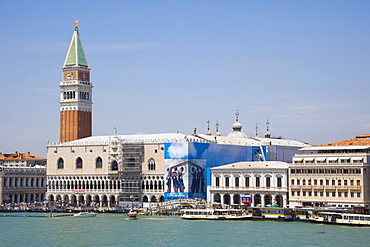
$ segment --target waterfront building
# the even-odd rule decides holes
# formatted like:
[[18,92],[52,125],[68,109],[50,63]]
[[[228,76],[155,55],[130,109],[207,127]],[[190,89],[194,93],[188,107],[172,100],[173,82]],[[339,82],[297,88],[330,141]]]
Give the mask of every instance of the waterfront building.
[[14,153],[8,153],[4,154],[0,153],[0,205],[4,203],[11,203],[28,202],[43,201],[45,197],[46,187],[46,159],[35,156],[29,153],[20,153],[16,152]]
[[[297,153],[301,147],[310,146],[303,142],[269,139],[263,142],[255,138],[248,138],[242,131],[242,126],[239,122],[239,112],[236,113],[236,121],[232,127],[233,131],[227,136],[222,136],[218,131],[218,122],[216,132],[213,136],[209,129],[205,135],[197,133],[195,129],[193,134],[189,135],[178,133],[123,135],[118,135],[115,128],[113,135],[105,136],[91,136],[91,123],[90,118],[92,110],[92,87],[87,62],[76,25],[63,68],[63,80],[60,85],[61,137],[59,142],[48,142],[47,147],[48,166],[47,173],[48,182],[47,199],[51,201],[60,201],[79,205],[96,203],[102,206],[112,206],[120,203],[127,204],[132,201],[139,202],[158,202],[180,198],[209,198],[209,191],[211,176],[210,168],[236,162],[244,161],[291,160],[292,154],[287,151],[292,149]],[[85,112],[86,118],[84,116],[80,111]],[[88,127],[83,129],[80,124]]]
[[210,199],[212,203],[220,203],[224,205],[237,205],[258,206],[263,207],[275,205],[282,207],[286,207],[288,202],[288,163],[277,161],[263,161],[261,162],[239,162],[211,168],[211,174]]
[[370,205],[370,191],[369,187],[370,183],[369,170],[370,142],[370,134],[361,134],[353,138],[320,146],[302,148],[303,154],[296,154],[293,158],[293,163],[289,166],[290,186],[290,195],[289,204],[292,206],[324,206],[353,207],[359,205],[367,207]]

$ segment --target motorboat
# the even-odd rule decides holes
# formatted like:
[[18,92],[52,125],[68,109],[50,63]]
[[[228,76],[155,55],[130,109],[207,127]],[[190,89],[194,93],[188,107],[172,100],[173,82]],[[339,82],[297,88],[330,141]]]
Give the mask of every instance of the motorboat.
[[130,210],[127,214],[130,220],[131,219],[137,219],[137,217],[138,213],[136,211],[132,210]]
[[73,215],[74,218],[89,217],[94,217],[98,214],[97,213],[91,212],[80,212]]

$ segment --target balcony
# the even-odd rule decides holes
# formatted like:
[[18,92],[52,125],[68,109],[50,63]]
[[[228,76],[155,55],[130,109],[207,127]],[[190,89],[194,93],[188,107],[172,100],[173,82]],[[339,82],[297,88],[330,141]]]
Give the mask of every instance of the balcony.
[[258,186],[260,187],[252,186],[245,187],[241,186],[211,186],[210,189],[213,190],[224,190],[243,191],[252,191],[250,190],[259,191],[285,191],[289,188],[285,187],[266,187]]
[[313,185],[312,188],[316,190],[323,190],[324,188],[324,186],[322,185]]
[[290,188],[293,189],[301,189],[301,185],[290,185]]
[[350,190],[361,190],[361,186],[348,186]]
[[337,186],[335,187],[339,190],[348,190],[348,186]]

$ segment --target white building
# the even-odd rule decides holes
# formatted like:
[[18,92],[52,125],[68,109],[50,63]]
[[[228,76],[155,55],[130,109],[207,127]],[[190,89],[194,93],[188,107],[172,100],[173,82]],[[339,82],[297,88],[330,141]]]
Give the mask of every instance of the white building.
[[211,168],[212,177],[210,191],[211,202],[229,205],[243,205],[241,198],[245,196],[252,197],[252,206],[264,206],[276,204],[283,207],[287,207],[288,197],[288,164],[284,162],[274,161],[269,161],[265,162],[240,162],[217,167]]

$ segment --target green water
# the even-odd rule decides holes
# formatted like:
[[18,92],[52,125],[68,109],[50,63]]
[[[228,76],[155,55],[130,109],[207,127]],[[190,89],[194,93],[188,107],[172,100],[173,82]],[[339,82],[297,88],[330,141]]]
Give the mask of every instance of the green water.
[[[18,217],[0,217],[0,246],[133,246],[249,246],[253,245],[264,246],[370,246],[370,227],[355,227],[328,225],[322,225],[300,222],[248,221],[190,221],[182,220],[177,216],[139,216],[139,220],[128,220],[125,214],[100,214],[93,218],[83,218],[61,217],[50,218]],[[19,215],[37,215],[30,213],[15,213]]]

